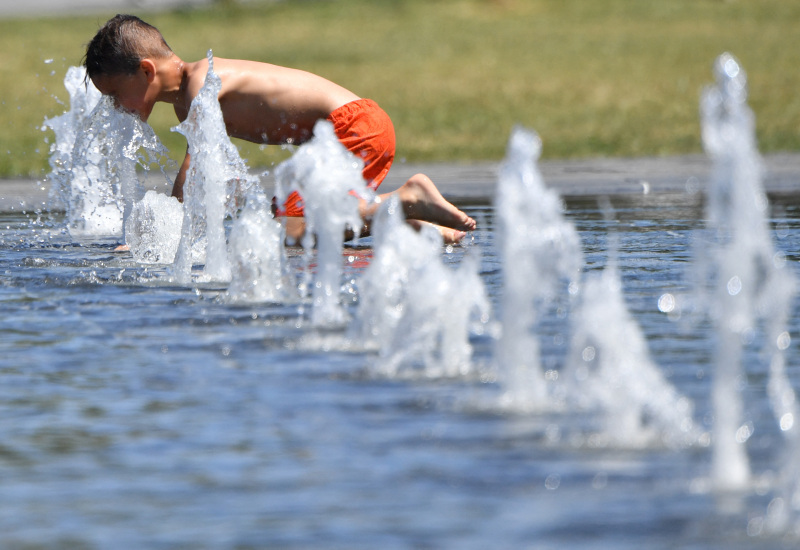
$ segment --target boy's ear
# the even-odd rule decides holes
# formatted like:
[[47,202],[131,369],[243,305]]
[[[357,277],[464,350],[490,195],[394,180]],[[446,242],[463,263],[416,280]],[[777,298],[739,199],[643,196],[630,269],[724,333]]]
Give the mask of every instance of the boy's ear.
[[155,77],[156,73],[156,65],[150,58],[145,58],[140,61],[140,67],[147,77],[148,83],[152,83]]

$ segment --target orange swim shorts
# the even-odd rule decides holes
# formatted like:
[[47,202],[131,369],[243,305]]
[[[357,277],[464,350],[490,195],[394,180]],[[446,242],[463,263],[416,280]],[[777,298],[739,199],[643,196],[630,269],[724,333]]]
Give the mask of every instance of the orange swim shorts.
[[[395,155],[395,133],[391,118],[371,99],[359,99],[346,104],[333,111],[327,118],[333,125],[335,133],[341,143],[351,152],[365,161],[362,174],[368,187],[374,191],[378,188],[388,173]],[[297,192],[291,192],[284,205],[284,211],[278,214],[293,217],[303,217],[303,209],[300,204],[301,198]]]

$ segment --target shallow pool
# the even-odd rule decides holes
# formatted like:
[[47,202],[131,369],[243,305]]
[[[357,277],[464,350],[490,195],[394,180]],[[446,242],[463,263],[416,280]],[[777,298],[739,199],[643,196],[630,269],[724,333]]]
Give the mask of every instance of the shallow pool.
[[[766,368],[755,349],[746,348],[746,416],[755,426],[748,445],[756,485],[748,494],[723,497],[709,490],[710,448],[699,444],[676,450],[659,446],[631,449],[599,445],[581,430],[583,419],[568,413],[514,414],[484,406],[500,392],[490,377],[393,377],[380,370],[376,353],[330,344],[345,335],[334,330],[316,339],[302,304],[231,305],[220,299],[222,287],[184,287],[165,282],[164,267],[137,265],[128,254],[113,251],[116,241],[76,243],[61,231],[59,216],[4,215],[0,217],[0,510],[0,532],[4,547],[125,548],[737,548],[794,547],[798,540],[760,536],[759,521],[772,497],[768,479],[784,446],[765,394]],[[608,220],[594,196],[567,200],[566,216],[579,230],[587,271],[603,268],[614,249],[628,307],[646,335],[652,359],[676,388],[694,402],[696,422],[707,431],[711,424],[712,333],[708,324],[689,315],[668,315],[657,308],[660,296],[689,292],[695,240],[703,231],[701,195],[654,194],[610,197],[615,216]],[[466,247],[441,252],[447,264],[458,265],[468,249],[481,251],[481,276],[497,314],[501,271],[493,240],[493,208],[485,203],[463,206],[481,225]],[[773,196],[772,234],[795,271],[800,254],[800,196]],[[543,368],[558,372],[566,352],[564,315],[554,308],[539,324]],[[344,286],[352,297],[348,308],[358,308],[358,278],[371,256],[370,239],[344,251]],[[475,371],[492,370],[492,340],[488,333],[471,336]],[[788,374],[796,390],[800,390],[800,351],[793,341],[788,350]],[[788,332],[800,334],[796,305]],[[301,257],[289,255],[294,274],[300,276]]]

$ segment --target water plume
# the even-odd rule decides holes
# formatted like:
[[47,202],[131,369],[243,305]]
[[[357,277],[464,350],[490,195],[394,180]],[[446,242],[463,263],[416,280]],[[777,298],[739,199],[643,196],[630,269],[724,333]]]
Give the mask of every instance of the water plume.
[[693,410],[691,401],[678,393],[652,361],[644,334],[626,306],[622,290],[622,283],[616,267],[613,263],[600,273],[587,277],[582,287],[579,306],[572,312],[573,335],[564,373],[565,393],[569,407],[591,412],[600,422],[599,433],[608,444],[626,447],[640,447],[659,442],[671,447],[681,447],[693,443],[697,436],[692,416]]
[[165,149],[150,127],[134,116],[116,109],[112,98],[101,96],[89,80],[85,83],[85,69],[71,66],[63,82],[70,95],[70,109],[62,115],[45,121],[44,127],[53,129],[57,137],[51,148],[50,162],[52,170],[48,177],[52,184],[51,191],[52,202],[66,209],[68,230],[74,238],[107,236],[124,237],[124,223],[131,211],[134,203],[144,195],[144,189],[137,173],[137,166],[147,167],[164,155]]
[[232,272],[231,282],[225,294],[227,301],[235,303],[261,303],[266,302],[281,303],[293,301],[298,298],[294,281],[289,272],[288,262],[284,247],[284,233],[282,227],[273,217],[265,197],[251,194],[251,196],[233,223],[229,237],[229,255]]
[[237,200],[243,200],[258,184],[257,179],[249,175],[246,165],[228,136],[218,98],[221,87],[221,79],[214,73],[212,52],[208,50],[208,70],[203,86],[192,102],[187,118],[172,130],[182,134],[187,138],[190,161],[184,185],[184,216],[181,241],[174,263],[173,274],[180,283],[187,284],[192,281],[192,268],[195,263],[204,263],[203,271],[196,278],[200,281],[230,282],[232,275],[229,258],[225,222],[226,218],[234,216],[238,207]]
[[547,407],[547,388],[540,363],[539,342],[533,332],[540,311],[555,297],[565,281],[575,283],[582,265],[582,255],[579,237],[573,225],[564,219],[562,202],[556,193],[546,188],[536,163],[541,151],[541,141],[536,133],[517,127],[512,133],[499,177],[495,204],[497,224],[496,236],[503,268],[503,287],[501,321],[502,331],[495,347],[495,356],[500,380],[505,392],[504,400],[507,406],[516,409],[538,409]]
[[70,187],[72,160],[72,156],[77,134],[101,98],[101,94],[92,83],[84,81],[86,75],[84,67],[68,67],[63,83],[69,95],[69,109],[62,114],[52,118],[45,119],[41,130],[52,129],[55,135],[55,140],[51,143],[49,161],[51,170],[47,177],[51,184],[50,193],[50,208],[66,208],[70,201]]
[[473,371],[469,338],[471,324],[475,319],[487,321],[489,313],[488,299],[478,272],[478,258],[476,254],[468,254],[458,269],[447,267],[442,260],[442,238],[438,231],[427,225],[419,233],[405,223],[398,199],[393,196],[379,211],[373,223],[374,251],[372,260],[358,282],[359,306],[351,327],[352,338],[378,349],[376,371],[387,376],[406,376],[443,377],[466,376]]
[[142,199],[134,203],[131,213],[125,223],[125,230],[126,242],[134,259],[141,263],[164,264],[171,264],[174,260],[180,242],[183,213],[182,207],[176,198],[172,197],[151,190],[146,192]]
[[774,506],[768,523],[775,526],[800,519],[800,479],[795,463],[799,452],[797,419],[798,411],[796,396],[786,375],[784,353],[789,341],[786,325],[796,290],[795,280],[785,267],[785,257],[775,249],[768,223],[769,205],[762,183],[764,173],[763,162],[756,147],[754,115],[747,104],[747,77],[740,64],[732,55],[725,53],[717,59],[714,66],[715,84],[704,91],[701,102],[702,136],[705,149],[713,163],[711,183],[707,191],[706,215],[711,242],[697,258],[709,257],[708,261],[700,260],[701,278],[711,283],[701,291],[708,313],[716,328],[717,348],[712,400],[714,412],[712,478],[716,488],[722,490],[742,490],[749,486],[751,475],[746,443],[751,430],[744,417],[740,382],[746,379],[743,361],[743,343],[752,338],[760,321],[764,327],[764,355],[770,359],[768,395],[781,430],[787,441],[787,460],[780,474],[784,506]]
[[371,192],[367,189],[362,175],[363,163],[339,142],[329,121],[320,120],[314,125],[313,138],[299,147],[291,158],[280,164],[275,171],[277,186],[277,198],[282,204],[291,191],[297,191],[302,196],[306,229],[303,240],[308,265],[315,243],[317,250],[316,259],[317,265],[315,281],[312,285],[312,306],[311,321],[316,326],[340,326],[349,319],[340,299],[342,268],[343,237],[348,229],[358,236],[362,225],[359,210],[359,197],[365,200],[373,200]]

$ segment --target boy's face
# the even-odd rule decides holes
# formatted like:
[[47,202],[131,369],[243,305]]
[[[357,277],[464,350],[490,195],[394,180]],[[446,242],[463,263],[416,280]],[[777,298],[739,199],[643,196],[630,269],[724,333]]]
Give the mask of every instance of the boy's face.
[[150,86],[146,75],[141,68],[135,74],[99,75],[92,79],[95,86],[102,94],[112,97],[116,107],[137,116],[143,121],[147,121],[153,108],[154,100],[149,97]]

